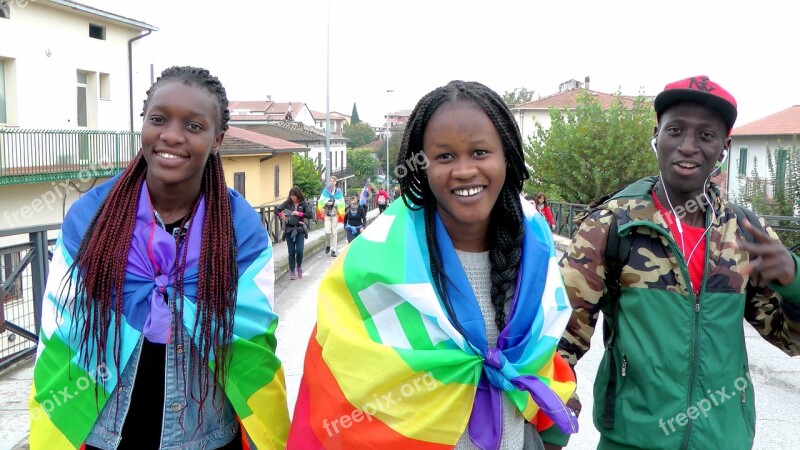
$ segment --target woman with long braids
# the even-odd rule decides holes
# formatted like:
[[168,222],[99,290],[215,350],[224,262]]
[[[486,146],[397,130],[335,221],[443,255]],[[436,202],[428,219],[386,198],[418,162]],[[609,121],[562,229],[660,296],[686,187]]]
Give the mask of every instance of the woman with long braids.
[[554,244],[547,222],[519,194],[527,177],[520,134],[513,116],[499,95],[478,82],[453,81],[426,94],[414,108],[406,127],[397,162],[403,202],[394,202],[334,264],[320,286],[317,325],[308,346],[303,377],[290,431],[288,448],[400,448],[433,449],[455,448],[510,449],[544,448],[538,432],[556,427],[566,433],[577,431],[577,417],[564,403],[575,389],[574,374],[554,350],[571,314],[556,264]]
[[268,449],[284,447],[288,425],[283,371],[275,353],[274,331],[278,320],[272,309],[274,274],[271,243],[255,211],[239,194],[227,188],[218,152],[228,126],[229,114],[225,88],[207,70],[193,67],[173,67],[166,69],[148,91],[144,102],[141,150],[121,174],[87,193],[69,209],[55,248],[42,309],[42,325],[31,400],[31,449]]

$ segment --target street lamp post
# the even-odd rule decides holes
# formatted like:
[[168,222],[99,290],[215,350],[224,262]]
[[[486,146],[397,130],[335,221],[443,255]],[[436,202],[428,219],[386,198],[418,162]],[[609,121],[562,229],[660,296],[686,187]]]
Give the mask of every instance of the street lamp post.
[[[389,114],[387,111],[386,122],[386,163],[385,184],[385,188],[388,193],[389,191],[389,176],[390,178],[389,171],[389,147],[390,131]],[[393,90],[390,89],[385,92],[389,93],[393,93]]]

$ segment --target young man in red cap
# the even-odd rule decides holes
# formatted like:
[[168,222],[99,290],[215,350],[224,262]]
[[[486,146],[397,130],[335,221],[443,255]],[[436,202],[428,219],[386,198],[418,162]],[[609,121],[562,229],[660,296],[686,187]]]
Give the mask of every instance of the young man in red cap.
[[[730,133],[737,115],[736,101],[730,93],[704,75],[668,84],[654,101],[657,122],[651,144],[658,160],[659,176],[639,180],[594,209],[586,216],[560,265],[573,313],[558,349],[573,367],[588,349],[601,310],[604,314],[604,355],[595,380],[593,420],[601,435],[598,449],[752,448],[755,429],[755,408],[744,338],[743,319],[747,320],[768,341],[790,355],[800,355],[800,282],[797,256],[790,254],[762,219],[726,201],[710,178],[730,152]],[[543,441],[563,445],[565,441],[543,435]],[[580,411],[580,403],[574,398],[570,405]]]

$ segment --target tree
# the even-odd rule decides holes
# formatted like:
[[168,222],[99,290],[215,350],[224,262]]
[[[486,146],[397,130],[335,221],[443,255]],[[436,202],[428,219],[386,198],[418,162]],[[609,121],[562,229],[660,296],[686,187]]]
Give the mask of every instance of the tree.
[[324,170],[320,167],[316,166],[312,159],[300,154],[292,154],[293,184],[300,188],[306,198],[315,197],[320,193],[324,185],[322,179]]
[[370,125],[365,122],[359,122],[357,123],[348,125],[345,129],[343,135],[349,140],[347,144],[347,148],[359,148],[376,140],[376,134]]
[[350,122],[351,125],[355,125],[359,123],[360,123],[360,121],[355,102],[352,109],[352,110]]
[[378,161],[370,148],[358,148],[357,149],[349,150],[347,158],[348,162],[348,166],[354,167],[354,184],[362,187],[367,178],[373,178],[375,174],[375,169],[378,165]]
[[522,87],[518,87],[511,91],[505,91],[502,97],[506,104],[510,107],[514,107],[520,104],[528,102],[532,100],[535,91]]
[[585,204],[645,176],[657,174],[657,161],[649,147],[655,121],[650,102],[640,95],[635,98],[631,107],[626,106],[618,92],[607,111],[589,93],[579,93],[576,99],[578,104],[575,110],[560,111],[550,108],[551,127],[546,130],[538,123],[536,132],[524,147],[526,162],[531,170],[532,179],[525,183],[526,192],[544,191],[551,198]]

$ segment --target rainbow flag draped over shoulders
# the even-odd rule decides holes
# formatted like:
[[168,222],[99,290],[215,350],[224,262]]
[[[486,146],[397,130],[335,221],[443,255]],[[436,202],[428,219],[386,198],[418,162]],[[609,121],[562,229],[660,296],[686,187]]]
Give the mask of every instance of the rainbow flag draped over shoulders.
[[[79,357],[75,327],[82,318],[72,316],[69,303],[73,293],[61,292],[67,275],[75,282],[75,273],[68,273],[88,225],[115,182],[115,178],[90,191],[71,207],[65,219],[54,250],[42,307],[42,323],[30,403],[31,432],[30,449],[80,449],[117,385],[117,369],[111,354],[107,355],[105,364],[98,367],[92,355],[85,361]],[[237,241],[238,288],[229,366],[225,392],[243,426],[244,449],[275,449],[284,447],[289,425],[283,369],[275,354],[277,315],[273,312],[274,266],[271,242],[253,209],[237,192],[228,189]],[[157,247],[151,240],[155,222],[147,224],[151,238],[135,231],[125,279],[121,340],[120,374],[124,371],[149,321],[151,292],[159,281],[131,270],[132,262],[141,251],[133,251],[137,242],[151,242],[144,254],[162,252],[170,246]],[[184,305],[182,323],[187,330],[193,330],[196,311],[197,258],[192,256],[193,250],[187,256],[184,283]],[[199,247],[204,214],[202,206],[192,220],[187,241]],[[139,201],[149,203],[139,205],[138,226],[150,201],[144,184]],[[208,365],[213,371],[213,360]],[[114,348],[109,341],[107,348]]]
[[334,208],[336,208],[338,222],[344,222],[345,206],[345,202],[342,190],[337,187],[332,195],[329,186],[326,186],[320,194],[317,204],[317,220],[324,220],[325,215],[324,208],[325,204],[332,198],[334,201]]
[[571,314],[558,269],[552,236],[543,217],[530,207],[522,206],[526,216],[523,254],[515,297],[508,323],[499,335],[497,348],[487,349],[484,319],[443,225],[437,215],[436,232],[443,259],[446,289],[465,334],[458,333],[435,289],[431,276],[423,212],[410,210],[401,202],[395,202],[356,240],[351,243],[322,280],[318,294],[318,321],[307,348],[304,371],[289,437],[287,449],[349,448],[368,449],[451,449],[468,428],[472,439],[488,448],[496,448],[502,435],[501,394],[509,396],[525,418],[541,431],[555,424],[565,433],[577,432],[577,417],[564,404],[576,387],[573,372],[554,351]]

